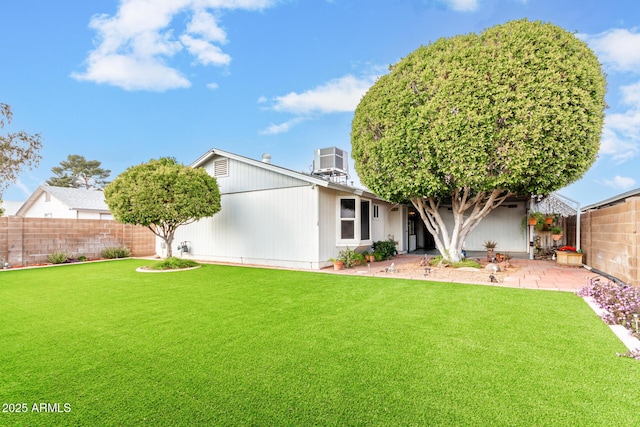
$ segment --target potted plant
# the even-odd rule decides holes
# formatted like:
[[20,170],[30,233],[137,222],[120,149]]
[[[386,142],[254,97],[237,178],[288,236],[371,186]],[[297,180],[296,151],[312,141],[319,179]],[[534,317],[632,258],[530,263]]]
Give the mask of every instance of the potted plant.
[[497,246],[497,242],[492,240],[489,240],[484,242],[484,246],[487,251],[487,260],[490,261],[493,259],[494,250]]
[[344,268],[351,268],[354,266],[355,260],[355,256],[356,252],[351,249],[347,246],[344,250],[340,251],[339,254],[338,259],[343,262]]
[[561,239],[563,234],[563,229],[557,226],[554,226],[550,228],[550,231],[552,235],[552,239],[555,241],[557,241]]
[[369,262],[370,263],[375,262],[375,256],[374,254],[367,251],[363,252],[363,253],[365,260],[365,262]]
[[528,216],[529,221],[529,225],[534,225],[535,229],[539,231],[542,231],[547,225],[546,223],[547,215],[544,214],[540,212],[530,212]]
[[329,261],[333,263],[334,269],[335,271],[342,270],[343,270],[344,266],[344,264],[342,260],[334,258],[330,258]]
[[354,261],[354,265],[357,266],[365,264],[368,261],[363,253],[356,252],[355,251],[353,255]]

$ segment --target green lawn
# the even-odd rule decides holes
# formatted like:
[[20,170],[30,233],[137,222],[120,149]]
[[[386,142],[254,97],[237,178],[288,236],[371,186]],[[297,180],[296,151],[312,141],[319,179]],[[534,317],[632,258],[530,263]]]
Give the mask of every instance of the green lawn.
[[[565,293],[287,271],[206,265],[197,270],[160,274],[141,274],[134,271],[146,261],[126,260],[30,270],[0,272],[0,398],[4,411],[25,403],[28,413],[0,413],[0,425],[186,425],[284,425],[485,426],[492,425],[579,426],[627,426],[640,424],[640,362],[614,354],[627,350],[577,295]],[[68,413],[35,412],[41,403]]]

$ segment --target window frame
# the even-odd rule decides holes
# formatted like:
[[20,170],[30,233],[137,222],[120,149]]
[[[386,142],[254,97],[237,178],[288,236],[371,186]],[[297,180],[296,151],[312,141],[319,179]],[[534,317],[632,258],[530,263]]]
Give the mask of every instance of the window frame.
[[[372,244],[373,225],[372,227],[373,200],[353,195],[342,195],[337,196],[336,211],[336,241],[338,246],[359,246]],[[369,203],[367,218],[369,237],[368,239],[362,239],[362,210],[362,203]],[[343,216],[343,200],[353,200],[356,214],[352,217]],[[343,238],[343,222],[351,222],[353,225],[353,238]]]

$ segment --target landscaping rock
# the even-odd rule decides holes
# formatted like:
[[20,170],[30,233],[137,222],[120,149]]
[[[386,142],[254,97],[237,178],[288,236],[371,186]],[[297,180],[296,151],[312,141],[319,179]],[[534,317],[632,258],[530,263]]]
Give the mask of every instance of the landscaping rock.
[[493,272],[501,271],[501,269],[499,265],[494,263],[489,263],[485,266],[485,270]]

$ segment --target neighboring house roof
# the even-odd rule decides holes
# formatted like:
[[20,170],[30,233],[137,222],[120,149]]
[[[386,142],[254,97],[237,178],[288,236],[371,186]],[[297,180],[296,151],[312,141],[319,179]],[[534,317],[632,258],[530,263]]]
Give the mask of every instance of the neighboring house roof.
[[94,211],[108,213],[109,209],[104,199],[104,192],[97,190],[91,190],[76,188],[59,187],[40,185],[16,213],[17,217],[24,215],[43,193],[47,193],[61,202],[72,210]]
[[585,211],[603,208],[621,203],[622,203],[627,199],[631,197],[640,196],[640,188],[636,188],[636,189],[623,193],[593,204],[583,207],[581,211]]
[[216,156],[220,156],[228,158],[260,168],[267,170],[314,184],[319,186],[370,198],[380,200],[385,200],[378,196],[364,189],[354,187],[328,180],[318,176],[295,171],[282,167],[274,165],[268,162],[253,159],[218,149],[213,148],[199,158],[190,165],[194,168],[200,167],[212,158]]
[[24,203],[23,201],[13,201],[3,200],[5,201],[0,201],[0,208],[4,208],[4,214],[2,215],[6,216],[15,215],[16,213]]

